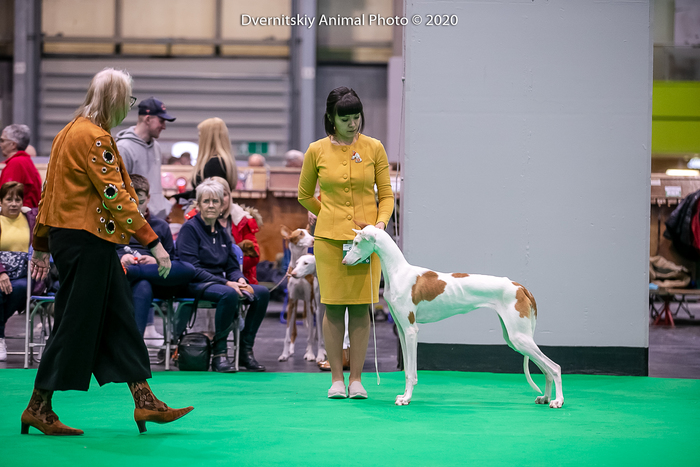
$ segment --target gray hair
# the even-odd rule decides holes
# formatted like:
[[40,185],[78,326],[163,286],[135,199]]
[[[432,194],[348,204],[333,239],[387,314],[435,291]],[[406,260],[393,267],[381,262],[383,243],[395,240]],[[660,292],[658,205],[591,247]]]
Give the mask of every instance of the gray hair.
[[24,151],[29,144],[30,140],[30,130],[27,125],[19,124],[13,124],[6,127],[4,131],[8,139],[16,143],[18,151]]
[[196,198],[197,204],[200,204],[202,199],[205,194],[215,195],[219,200],[223,202],[224,192],[224,188],[220,183],[210,179],[206,179],[196,187]]

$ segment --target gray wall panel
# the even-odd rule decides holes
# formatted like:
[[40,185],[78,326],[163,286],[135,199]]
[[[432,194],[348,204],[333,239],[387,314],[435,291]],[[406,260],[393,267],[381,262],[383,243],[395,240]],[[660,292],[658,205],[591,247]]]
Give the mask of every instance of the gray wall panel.
[[[246,158],[240,154],[239,146],[244,142],[272,142],[277,153],[267,156],[271,163],[280,162],[289,142],[289,93],[288,62],[284,60],[227,60],[205,59],[142,60],[130,59],[105,60],[101,59],[45,59],[42,64],[40,120],[40,151],[42,156],[48,156],[53,137],[70,119],[74,110],[81,104],[92,75],[107,66],[128,70],[134,80],[133,94],[141,100],[152,95],[163,101],[171,114],[178,118],[175,122],[169,123],[159,139],[164,152],[168,153],[173,143],[183,140],[197,142],[197,124],[210,117],[221,117],[228,126],[234,150],[241,161]],[[112,135],[136,123],[137,111],[134,107],[120,127],[113,129]]]

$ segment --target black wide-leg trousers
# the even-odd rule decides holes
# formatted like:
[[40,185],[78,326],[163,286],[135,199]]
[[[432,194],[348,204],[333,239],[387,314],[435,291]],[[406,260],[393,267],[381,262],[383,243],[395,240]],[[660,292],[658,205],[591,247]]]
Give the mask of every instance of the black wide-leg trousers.
[[131,290],[115,250],[115,245],[85,231],[52,228],[49,237],[49,248],[59,275],[59,289],[56,295],[54,310],[54,326],[41,360],[35,382],[35,388],[47,390],[88,390],[93,373],[99,384],[142,381],[151,377],[148,352],[135,321]]

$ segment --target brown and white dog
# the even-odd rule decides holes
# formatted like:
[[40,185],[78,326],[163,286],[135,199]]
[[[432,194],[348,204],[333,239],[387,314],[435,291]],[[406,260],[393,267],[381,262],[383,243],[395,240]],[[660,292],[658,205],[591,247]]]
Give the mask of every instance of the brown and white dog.
[[[386,232],[371,225],[355,231],[356,235],[350,250],[342,263],[351,266],[363,261],[374,251],[379,256],[384,277],[384,296],[396,324],[403,352],[406,385],[404,394],[396,396],[396,405],[406,405],[410,403],[414,386],[417,382],[417,347],[418,323],[436,322],[451,316],[467,313],[479,308],[492,308],[498,313],[506,342],[512,348],[524,356],[524,372],[529,383],[537,392],[541,392],[530,376],[528,365],[529,358],[540,368],[546,379],[545,394],[536,398],[536,404],[548,404],[552,408],[561,408],[564,402],[560,366],[543,354],[533,340],[537,314],[537,308],[534,298],[525,287],[504,277],[458,273],[440,273],[409,264],[398,247]],[[556,384],[556,398],[551,400],[552,383]]]
[[[309,248],[313,247],[314,241],[313,236],[305,229],[297,229],[292,231],[285,226],[281,226],[281,235],[287,240],[291,256],[288,274],[287,290],[288,294],[287,307],[287,324],[283,352],[277,360],[286,362],[294,352],[295,342],[297,334],[296,322],[298,302],[303,301],[303,311],[305,318],[305,323],[309,332],[306,351],[304,355],[304,360],[320,362],[326,360],[326,353],[321,329],[322,323],[323,311],[320,307],[320,301],[318,291],[318,281],[313,273],[297,277],[292,276],[293,268],[302,256],[306,255]],[[318,352],[314,353],[314,349],[318,344]]]

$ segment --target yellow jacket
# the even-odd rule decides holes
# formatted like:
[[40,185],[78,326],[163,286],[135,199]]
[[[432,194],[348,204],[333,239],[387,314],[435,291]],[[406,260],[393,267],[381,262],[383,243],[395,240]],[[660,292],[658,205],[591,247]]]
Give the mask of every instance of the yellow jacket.
[[58,133],[53,142],[34,232],[33,245],[36,250],[48,252],[48,236],[50,227],[84,230],[112,243],[127,244],[133,234],[144,246],[157,244],[158,237],[138,210],[137,196],[132,186],[130,178],[118,153],[116,144],[109,133],[85,118],[78,117]]
[[[391,188],[389,166],[387,156],[383,146],[379,140],[360,134],[353,144],[346,146],[333,144],[328,136],[311,144],[306,152],[300,176],[298,191],[298,200],[308,210],[318,216],[315,232],[315,237],[339,240],[352,240],[355,235],[352,229],[358,228],[357,223],[375,224],[381,221],[387,224],[394,209],[394,196]],[[314,195],[317,181],[319,182],[321,195],[320,202]],[[375,200],[374,185],[376,184],[379,203]]]

